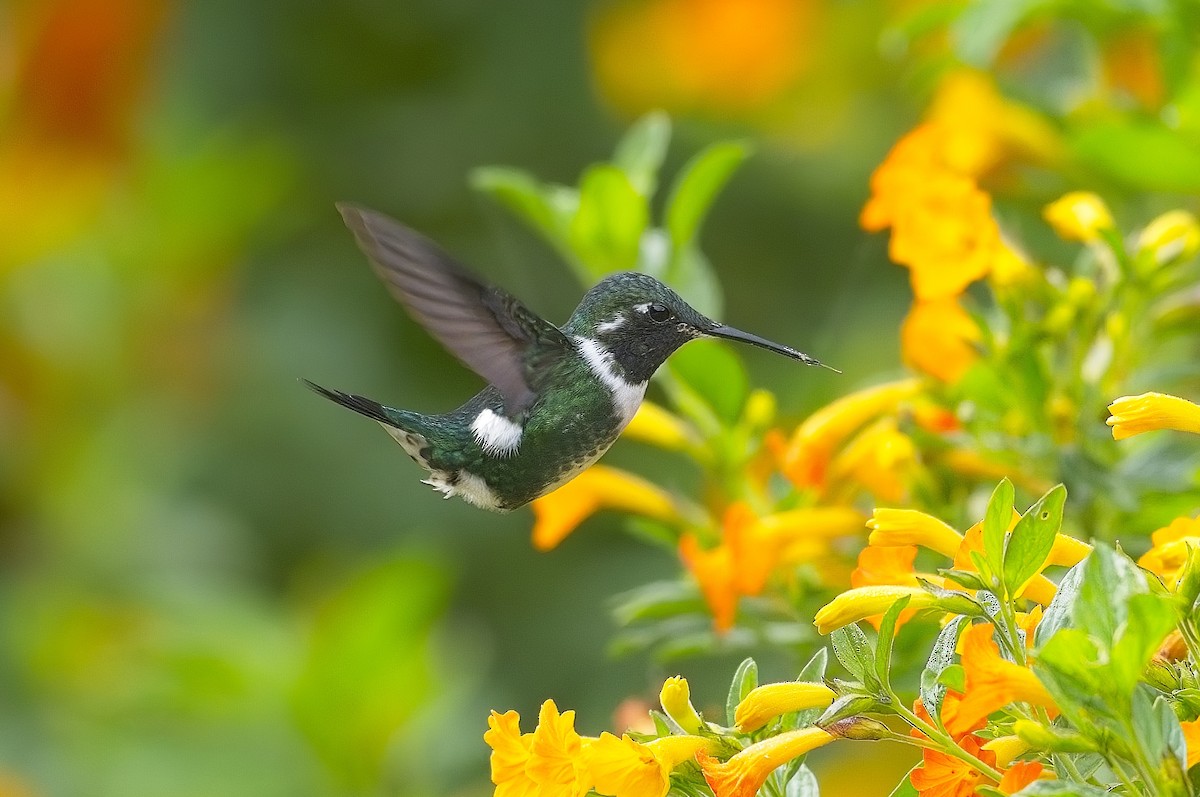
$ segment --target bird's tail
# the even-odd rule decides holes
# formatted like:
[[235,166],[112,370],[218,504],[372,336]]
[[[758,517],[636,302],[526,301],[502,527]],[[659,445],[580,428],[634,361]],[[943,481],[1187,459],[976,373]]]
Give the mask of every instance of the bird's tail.
[[383,405],[369,398],[323,387],[305,379],[300,379],[306,386],[326,398],[365,416],[390,426],[398,426],[396,419],[391,416]]

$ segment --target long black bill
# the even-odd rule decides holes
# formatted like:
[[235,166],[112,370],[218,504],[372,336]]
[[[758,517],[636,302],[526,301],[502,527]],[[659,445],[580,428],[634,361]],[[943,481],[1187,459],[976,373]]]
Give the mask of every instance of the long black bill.
[[824,367],[837,373],[842,373],[837,369],[829,366],[806,354],[787,346],[770,341],[760,337],[723,324],[718,324],[712,328],[705,330],[705,334],[716,337],[750,344],[787,357],[798,360],[808,365]]

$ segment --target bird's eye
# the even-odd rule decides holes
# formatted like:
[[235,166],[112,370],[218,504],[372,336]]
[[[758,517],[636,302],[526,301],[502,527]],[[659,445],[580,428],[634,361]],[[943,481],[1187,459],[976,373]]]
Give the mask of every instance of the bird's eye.
[[650,319],[657,323],[662,323],[668,321],[672,318],[672,313],[666,306],[660,303],[652,303],[647,308],[647,314]]

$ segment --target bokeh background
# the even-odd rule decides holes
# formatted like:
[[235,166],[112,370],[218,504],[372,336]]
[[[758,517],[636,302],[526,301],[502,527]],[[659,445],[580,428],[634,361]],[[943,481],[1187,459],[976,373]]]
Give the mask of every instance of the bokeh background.
[[[473,1],[467,0],[11,0],[0,8],[0,795],[490,795],[483,732],[490,707],[532,714],[547,696],[579,711],[582,733],[621,726],[616,710],[653,699],[665,675],[687,674],[699,705],[718,705],[740,652],[665,663],[644,652],[611,657],[611,596],[676,568],[675,562],[623,535],[618,518],[599,517],[549,555],[530,548],[528,511],[500,517],[439,499],[380,430],[302,390],[299,376],[424,411],[451,409],[481,386],[389,301],[332,208],[346,198],[384,211],[425,232],[553,321],[565,320],[581,291],[553,251],[470,184],[474,168],[503,163],[570,185],[586,165],[607,158],[626,125],[646,111],[663,107],[675,121],[666,173],[717,138],[745,138],[756,151],[715,205],[701,243],[725,286],[727,322],[797,346],[847,371],[839,383],[757,352],[745,357],[754,382],[777,391],[786,418],[901,368],[895,331],[910,302],[905,273],[886,263],[886,243],[857,228],[871,170],[921,113],[952,53],[1007,57],[1011,81],[1041,98],[1153,116],[1179,91],[1156,72],[1165,63],[1194,63],[1162,25],[1189,23],[1184,3],[1057,3],[1065,45],[1047,50],[1033,35],[1009,41],[1003,9],[1040,4],[784,0]],[[1194,174],[1177,167],[1146,176],[1101,148],[1089,170],[1021,185],[1008,199],[1034,205],[1079,182],[1120,192],[1153,177],[1169,192],[1195,194]],[[886,794],[906,765],[882,749],[872,761],[825,758],[815,764],[827,794]],[[955,48],[925,33],[967,5],[979,7]],[[619,462],[678,467],[625,443],[608,455]],[[764,680],[795,677],[796,663],[763,656]],[[1198,90],[1175,119],[1195,125]]]

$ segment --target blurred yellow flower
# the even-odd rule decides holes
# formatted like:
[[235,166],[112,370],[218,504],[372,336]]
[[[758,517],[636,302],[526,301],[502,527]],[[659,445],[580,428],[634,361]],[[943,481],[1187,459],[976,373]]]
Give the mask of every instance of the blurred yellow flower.
[[960,640],[962,665],[965,673],[965,690],[958,709],[959,720],[964,724],[971,725],[1003,707],[1015,702],[1021,702],[1042,707],[1048,710],[1051,716],[1057,714],[1057,707],[1052,697],[1031,670],[1001,657],[993,637],[994,629],[991,624],[976,624],[967,629]]
[[837,695],[823,683],[785,682],[764,685],[754,688],[735,708],[735,725],[740,733],[750,733],[762,727],[769,721],[784,714],[812,708],[824,708],[829,706]]
[[837,738],[820,728],[812,727],[786,732],[753,744],[722,763],[704,752],[696,754],[705,778],[716,797],[755,797],[772,771],[795,758],[832,741]]
[[1137,246],[1138,251],[1149,253],[1159,263],[1190,258],[1200,251],[1200,223],[1194,215],[1184,210],[1172,210],[1153,219],[1139,234]]
[[1190,769],[1200,763],[1200,719],[1196,720],[1180,722],[1182,728],[1187,752],[1186,761],[1186,768]]
[[875,585],[856,588],[843,592],[817,611],[814,620],[818,633],[825,635],[836,629],[871,616],[883,613],[897,601],[904,597],[911,598],[907,608],[914,611],[930,607],[936,603],[936,597],[918,586]]
[[698,440],[697,432],[689,423],[659,405],[649,401],[643,401],[637,412],[622,433],[622,437],[628,438],[647,443],[669,450],[685,451],[694,446]]
[[661,108],[678,113],[746,113],[760,109],[782,95],[805,70],[820,4],[812,0],[628,0],[605,4],[592,20],[589,41],[595,79],[605,99],[630,115]]
[[627,472],[602,465],[593,465],[578,476],[552,492],[531,503],[535,518],[532,536],[534,546],[541,551],[551,550],[582,522],[600,509],[615,509],[664,521],[672,522],[680,520],[679,510],[671,496],[655,484]]
[[1114,221],[1109,210],[1101,198],[1094,193],[1081,191],[1068,193],[1045,207],[1042,215],[1059,236],[1066,240],[1074,240],[1088,243],[1098,240],[1102,232],[1114,228]]
[[1167,526],[1154,531],[1151,536],[1153,547],[1139,558],[1138,565],[1159,576],[1167,587],[1173,590],[1177,585],[1188,556],[1188,548],[1200,549],[1200,518],[1178,517]]
[[922,387],[918,379],[906,379],[901,381],[886,383],[857,391],[834,401],[811,414],[793,433],[782,456],[781,469],[797,487],[819,487],[824,484],[828,465],[833,455],[852,434],[880,415],[894,411],[902,401],[917,394]]
[[665,797],[670,787],[670,772],[680,763],[691,759],[709,744],[705,739],[694,736],[670,736],[643,744],[633,740],[627,735],[619,737],[606,732],[586,746],[583,758],[588,781],[596,793],[613,797]]
[[950,557],[954,555],[962,540],[962,535],[942,521],[919,510],[883,508],[876,508],[867,524],[870,529],[869,542],[870,546],[907,546],[918,545]]
[[1143,432],[1167,429],[1200,434],[1200,406],[1180,397],[1153,392],[1135,396],[1127,396],[1116,399],[1108,407],[1111,414],[1106,423],[1111,427],[1114,439],[1121,440]]
[[681,676],[673,676],[666,679],[660,691],[660,704],[665,714],[689,734],[698,734],[704,727],[704,723],[690,700],[690,688],[687,680]]
[[893,503],[905,500],[918,465],[918,452],[911,438],[899,430],[896,417],[882,417],[855,436],[831,462],[828,471],[826,493],[844,498],[865,489],[878,500]]
[[904,361],[915,370],[927,374],[947,383],[956,383],[980,358],[979,345],[981,334],[974,320],[963,309],[955,297],[915,302],[902,323],[900,331],[901,351]]

